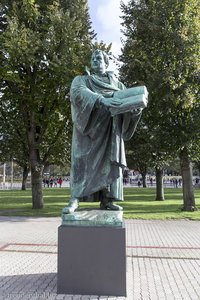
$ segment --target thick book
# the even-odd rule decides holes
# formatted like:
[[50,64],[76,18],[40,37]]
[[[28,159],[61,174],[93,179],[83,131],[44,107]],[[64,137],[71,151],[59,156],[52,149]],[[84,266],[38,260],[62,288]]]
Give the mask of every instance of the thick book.
[[148,92],[146,86],[139,86],[135,87],[129,88],[122,90],[121,90],[114,92],[114,97],[116,98],[123,99],[129,97],[143,94],[147,99],[148,95]]
[[128,112],[130,112],[137,109],[144,108],[147,106],[147,97],[143,94],[139,94],[139,95],[127,97],[122,99],[116,98],[116,100],[119,99],[120,104],[113,107],[109,108],[109,110],[112,116],[119,115],[117,114],[122,114]]

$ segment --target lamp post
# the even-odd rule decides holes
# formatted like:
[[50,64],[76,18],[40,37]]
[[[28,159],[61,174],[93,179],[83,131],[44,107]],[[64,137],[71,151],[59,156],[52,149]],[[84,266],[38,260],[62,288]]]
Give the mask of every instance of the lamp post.
[[5,186],[6,172],[6,163],[4,163],[3,166],[3,186]]
[[13,160],[11,160],[11,190],[13,186]]

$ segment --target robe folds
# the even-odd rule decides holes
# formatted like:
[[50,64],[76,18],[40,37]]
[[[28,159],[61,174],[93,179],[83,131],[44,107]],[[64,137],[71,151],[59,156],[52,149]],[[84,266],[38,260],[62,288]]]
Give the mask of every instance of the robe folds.
[[119,200],[123,200],[123,192],[122,171],[126,164],[124,141],[130,139],[134,132],[140,117],[141,111],[136,110],[112,116],[108,108],[101,101],[103,97],[108,98],[113,96],[115,92],[126,88],[124,85],[116,79],[112,72],[106,72],[107,77],[106,80],[101,79],[94,75],[84,75],[75,77],[72,83],[70,91],[71,110],[73,125],[73,131],[71,155],[71,172],[70,176],[71,194],[71,198],[91,199],[88,201],[93,201],[92,195],[102,190],[108,190],[114,199]]

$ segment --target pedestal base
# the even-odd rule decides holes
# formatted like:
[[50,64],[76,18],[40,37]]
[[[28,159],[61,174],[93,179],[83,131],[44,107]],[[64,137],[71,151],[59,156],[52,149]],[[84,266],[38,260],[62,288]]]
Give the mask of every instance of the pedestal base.
[[57,292],[61,294],[101,295],[114,296],[126,296],[126,262],[125,239],[125,228],[111,227],[85,227],[63,226],[63,225],[58,228],[58,275]]

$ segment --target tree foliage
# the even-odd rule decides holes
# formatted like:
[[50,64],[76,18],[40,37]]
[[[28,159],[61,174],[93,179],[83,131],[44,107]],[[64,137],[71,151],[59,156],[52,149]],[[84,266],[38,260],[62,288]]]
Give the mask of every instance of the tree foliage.
[[83,0],[72,1],[32,0],[11,1],[2,1],[0,8],[1,28],[0,48],[1,70],[1,98],[0,113],[2,118],[1,129],[4,141],[14,145],[13,154],[16,158],[21,150],[27,154],[26,158],[30,165],[32,175],[33,207],[38,208],[43,207],[41,183],[42,170],[47,163],[65,163],[69,158],[71,133],[69,91],[72,79],[83,71],[84,66],[89,60],[91,53],[94,34],[92,30],[88,12],[87,1]]
[[182,151],[190,157],[195,144],[199,140],[200,126],[199,110],[200,56],[200,0],[183,0],[179,1],[169,0],[158,1],[152,0],[146,0],[136,1],[132,0],[126,5],[122,4],[124,32],[126,38],[121,58],[123,65],[121,69],[121,76],[125,77],[125,82],[130,86],[136,84],[145,84],[149,92],[149,103],[145,120],[148,127],[152,129],[161,153],[172,153],[175,157],[178,152],[182,158],[187,156],[181,156]]

